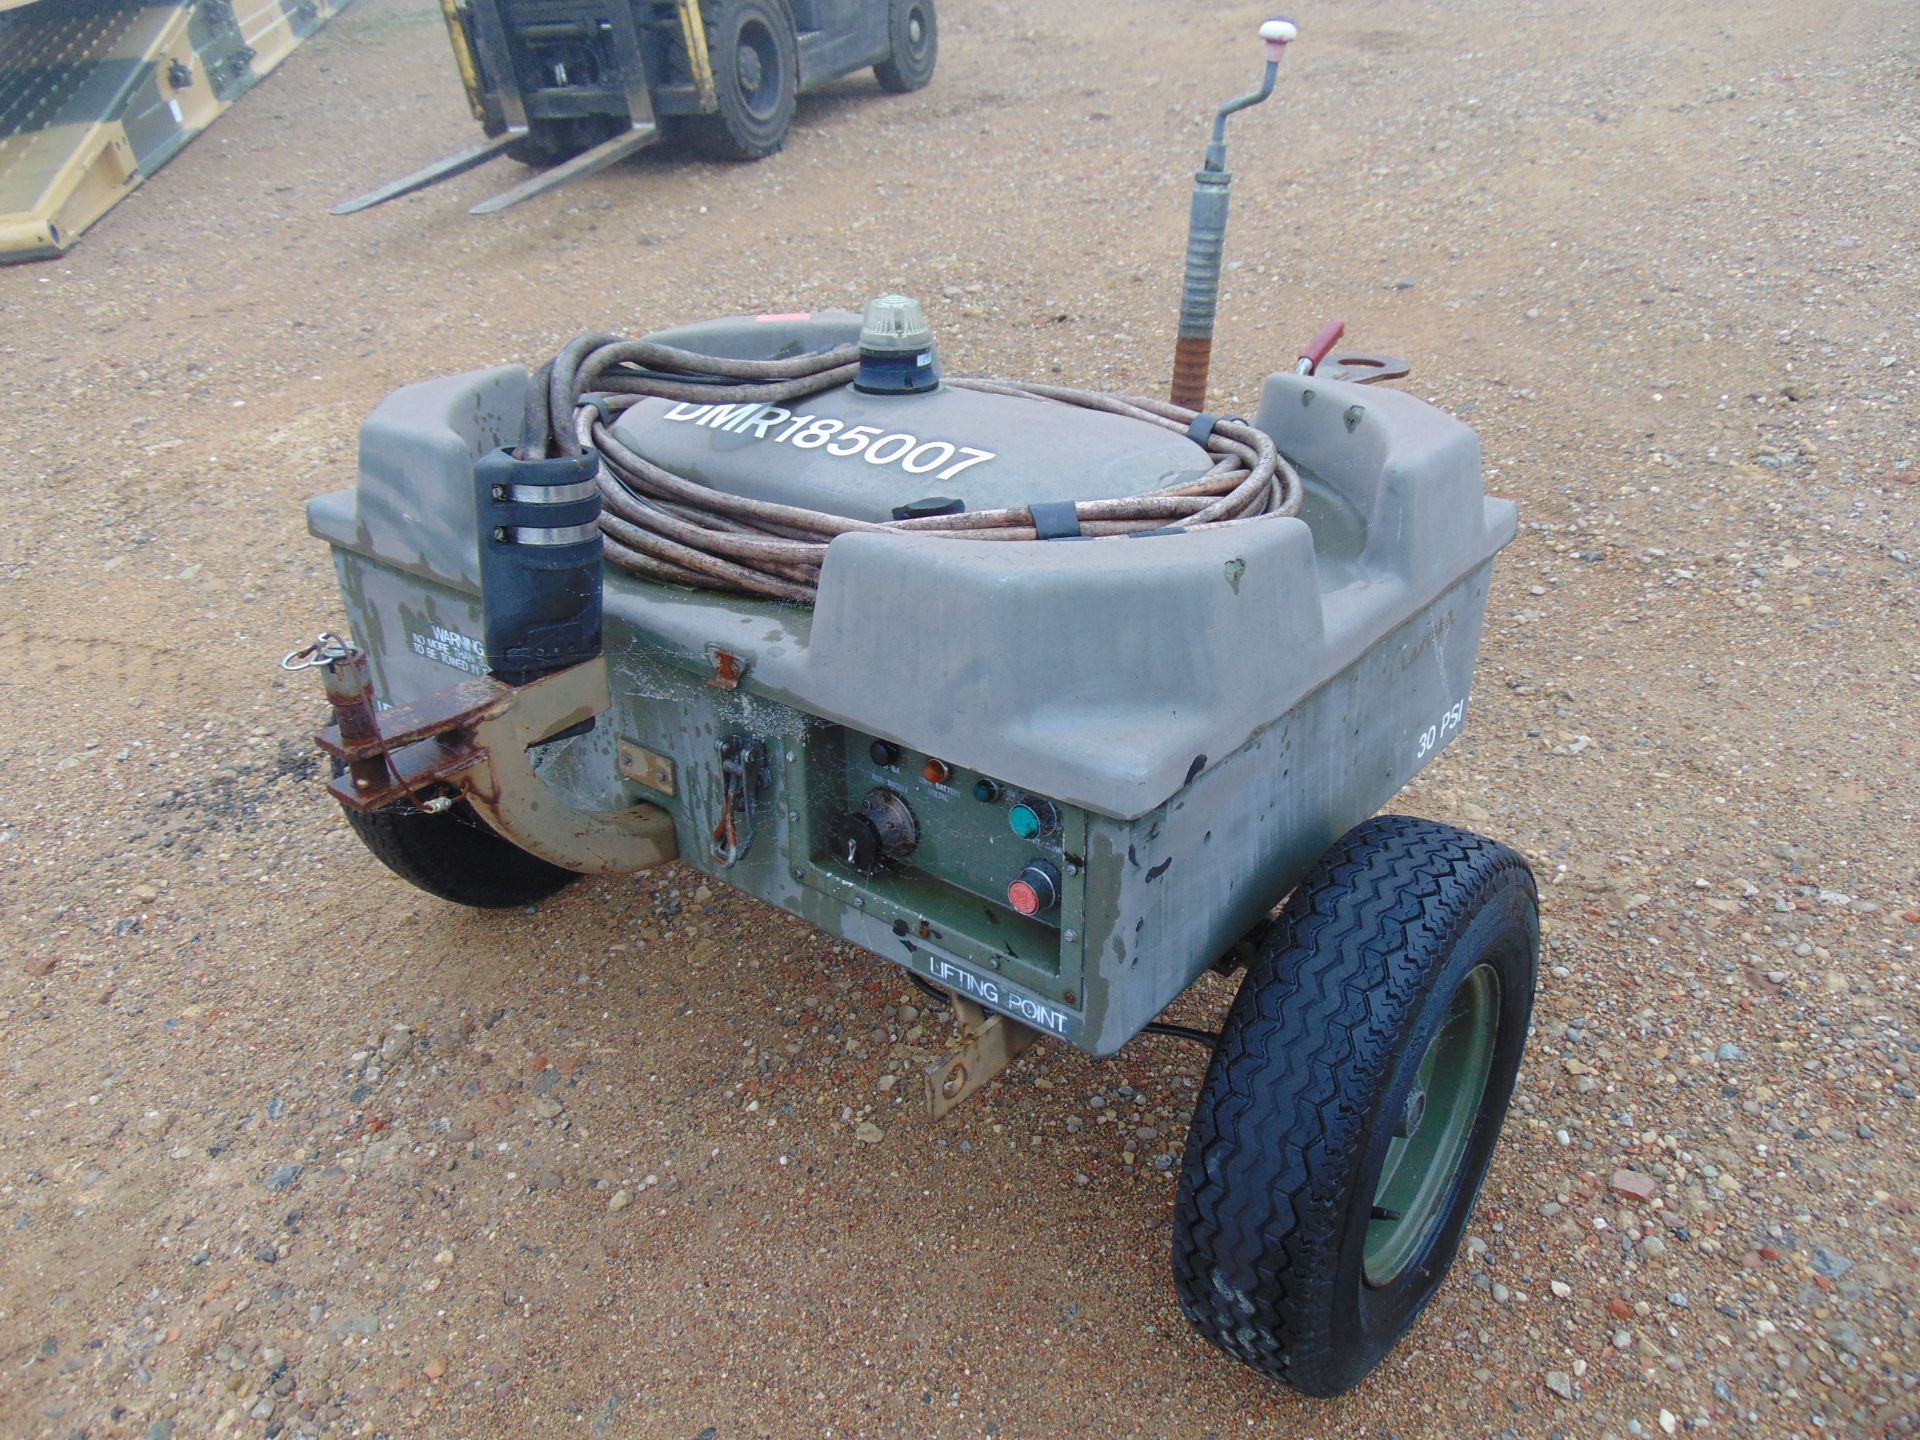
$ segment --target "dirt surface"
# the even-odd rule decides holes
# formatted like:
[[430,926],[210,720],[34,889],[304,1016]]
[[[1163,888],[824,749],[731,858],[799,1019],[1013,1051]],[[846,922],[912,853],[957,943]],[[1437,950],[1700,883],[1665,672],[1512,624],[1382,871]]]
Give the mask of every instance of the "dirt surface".
[[[1358,347],[1414,357],[1412,387],[1480,429],[1493,490],[1521,502],[1522,533],[1500,562],[1468,731],[1398,807],[1474,826],[1522,847],[1541,877],[1550,951],[1517,1103],[1458,1266],[1406,1344],[1350,1398],[1311,1403],[1235,1366],[1189,1332],[1167,1275],[1172,1178],[1203,1053],[1147,1038],[1106,1064],[1044,1046],[937,1129],[912,1117],[908,1076],[945,1033],[894,971],[683,870],[577,886],[531,913],[468,914],[410,891],[372,863],[318,792],[308,741],[318,692],[274,662],[340,613],[326,554],[303,530],[302,501],[351,481],[357,423],[390,388],[430,374],[544,357],[580,328],[644,329],[719,313],[845,305],[894,287],[926,297],[948,368],[1158,390],[1166,383],[1187,190],[1211,107],[1256,74],[1255,6],[948,1],[934,87],[901,99],[857,77],[804,104],[789,149],[764,165],[720,167],[663,151],[486,222],[464,210],[514,177],[508,164],[349,220],[324,207],[473,138],[430,0],[362,0],[60,261],[0,271],[0,444],[13,473],[0,543],[0,864],[6,1120],[0,1135],[0,1435],[785,1436],[1915,1434],[1919,1404],[1920,733],[1914,577],[1920,554],[1920,12],[1904,0],[1730,5],[1362,2],[1308,7],[1276,101],[1234,123],[1235,215],[1215,377],[1231,410],[1334,314]],[[1215,1021],[1231,991],[1210,978],[1179,1014]],[[1618,1169],[1649,1178],[1650,1202],[1615,1193]]]

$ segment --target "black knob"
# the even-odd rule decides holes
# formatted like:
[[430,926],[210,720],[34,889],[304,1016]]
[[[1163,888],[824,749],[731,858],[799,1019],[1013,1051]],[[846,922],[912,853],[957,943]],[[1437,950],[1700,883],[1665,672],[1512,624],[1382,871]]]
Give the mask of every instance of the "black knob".
[[903,858],[915,849],[918,839],[918,824],[903,797],[884,787],[876,787],[863,799],[859,808],[836,821],[829,835],[835,859],[862,874],[873,874],[889,861]]
[[835,858],[859,874],[874,874],[880,867],[884,858],[881,840],[877,827],[864,815],[856,813],[842,816],[833,826],[831,840]]

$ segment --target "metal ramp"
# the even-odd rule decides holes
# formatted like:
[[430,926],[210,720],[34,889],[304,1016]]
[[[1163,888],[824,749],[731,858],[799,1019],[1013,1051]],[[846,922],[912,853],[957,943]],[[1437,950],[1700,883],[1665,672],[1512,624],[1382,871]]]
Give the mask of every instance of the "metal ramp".
[[0,0],[0,263],[59,254],[114,204],[160,167],[348,2],[344,0]]

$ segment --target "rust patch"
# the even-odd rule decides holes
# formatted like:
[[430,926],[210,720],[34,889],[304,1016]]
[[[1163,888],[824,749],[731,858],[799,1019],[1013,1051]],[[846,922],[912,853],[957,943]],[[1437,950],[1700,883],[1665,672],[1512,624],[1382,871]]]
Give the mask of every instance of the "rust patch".
[[711,647],[708,652],[715,671],[714,677],[707,682],[709,687],[725,690],[736,690],[748,670],[748,662],[727,650]]

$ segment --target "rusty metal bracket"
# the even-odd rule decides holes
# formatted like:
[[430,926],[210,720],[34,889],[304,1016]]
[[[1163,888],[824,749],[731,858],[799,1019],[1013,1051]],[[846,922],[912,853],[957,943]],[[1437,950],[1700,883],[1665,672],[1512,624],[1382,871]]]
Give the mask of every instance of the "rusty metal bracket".
[[673,760],[668,756],[648,749],[634,742],[623,740],[618,745],[617,759],[619,772],[626,778],[668,797],[676,795],[676,773]]
[[956,995],[951,1001],[955,1015],[970,1038],[960,1048],[922,1068],[928,1119],[937,1121],[988,1082],[1041,1037],[1036,1030]]
[[529,748],[589,722],[612,706],[604,657],[574,666],[517,687],[489,678],[470,678],[412,703],[380,711],[375,704],[365,655],[353,646],[336,653],[290,655],[319,669],[337,720],[314,737],[319,749],[340,762],[341,770],[327,789],[344,807],[364,814],[402,803],[430,810],[445,808],[444,788],[457,792],[483,820],[518,847],[565,869],[592,874],[630,873],[674,860],[678,853],[671,814],[646,802],[615,810],[583,810],[565,802],[535,771]]
[[487,753],[487,763],[468,772],[460,787],[476,811],[506,838],[533,854],[580,874],[629,874],[665,863],[678,855],[673,819],[667,810],[645,802],[615,811],[583,811],[564,803],[534,770],[528,748],[610,708],[611,700],[604,657],[514,688],[507,709],[480,722],[472,732],[475,746]]

